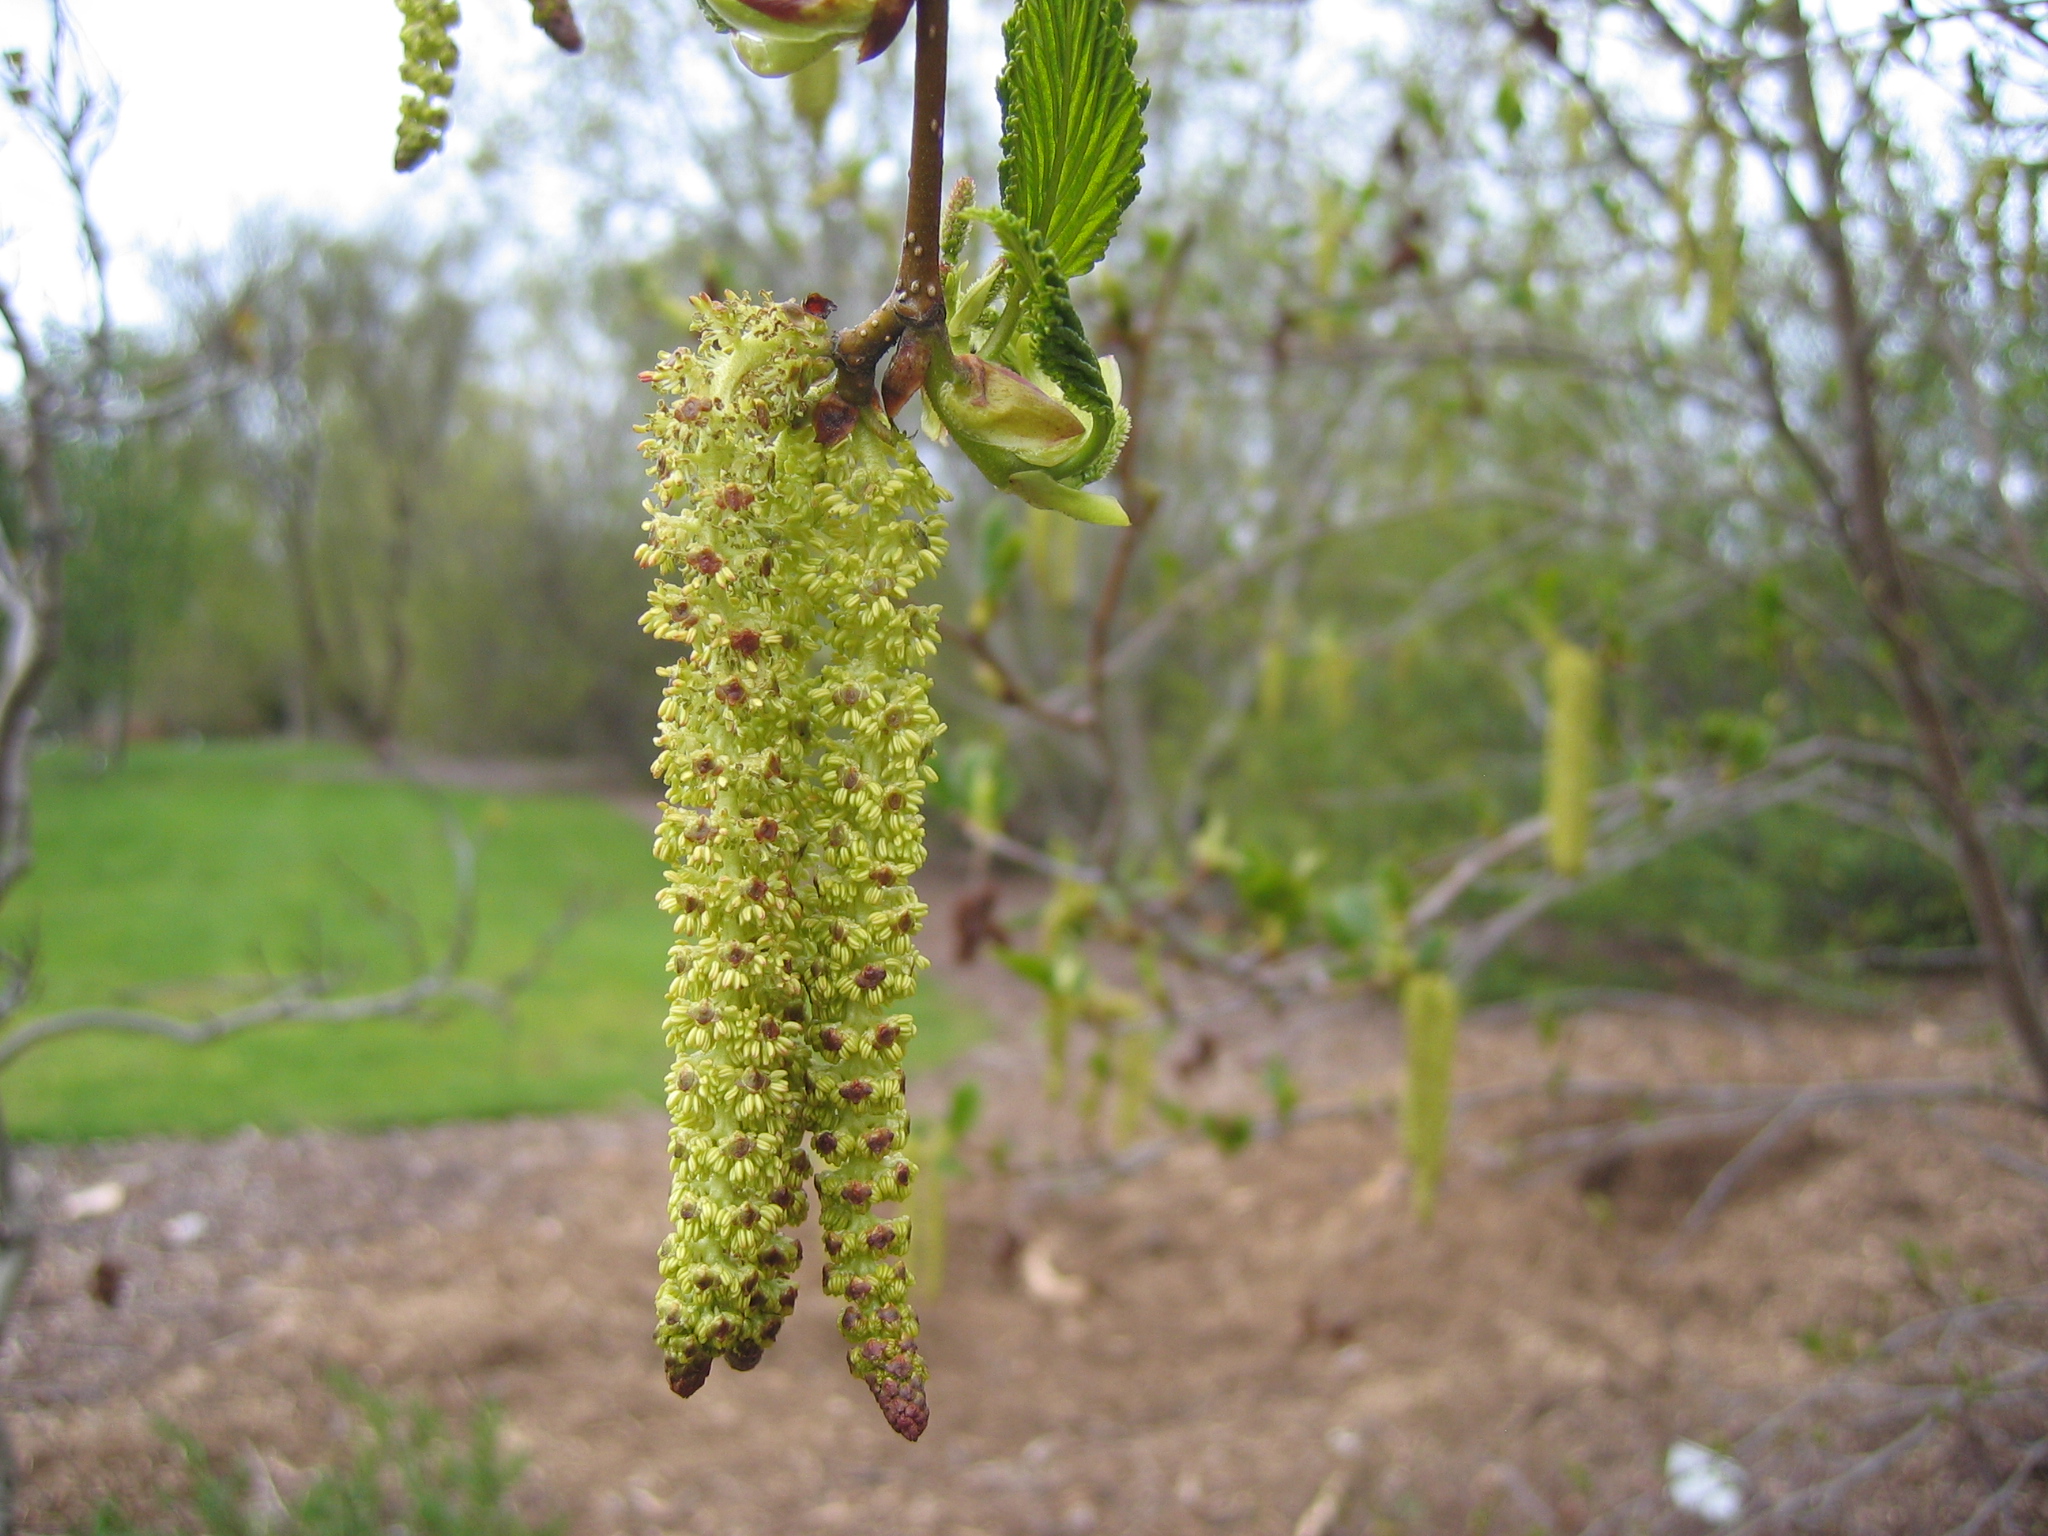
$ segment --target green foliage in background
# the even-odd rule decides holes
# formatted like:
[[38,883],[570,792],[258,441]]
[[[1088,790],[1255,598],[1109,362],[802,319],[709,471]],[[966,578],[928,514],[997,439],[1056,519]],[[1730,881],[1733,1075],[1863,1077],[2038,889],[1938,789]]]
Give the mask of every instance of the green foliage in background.
[[115,756],[124,748],[145,644],[184,616],[197,566],[212,552],[198,543],[205,501],[220,466],[210,460],[202,443],[161,441],[139,431],[109,442],[81,444],[62,467],[68,492],[83,526],[66,568],[67,625],[51,702],[56,714],[103,721]]
[[190,1536],[497,1536],[557,1536],[563,1522],[532,1523],[509,1502],[524,1465],[500,1444],[500,1414],[490,1403],[477,1408],[462,1435],[450,1433],[441,1416],[422,1402],[395,1403],[340,1375],[332,1386],[349,1411],[349,1443],[338,1462],[317,1469],[301,1487],[257,1489],[250,1459],[225,1465],[188,1434],[170,1425],[163,1430],[183,1452],[188,1478],[186,1489],[166,1495],[152,1512],[106,1505],[76,1536],[151,1536],[174,1531]]
[[[647,828],[622,808],[590,796],[433,791],[387,777],[352,750],[279,744],[182,745],[138,744],[124,769],[102,771],[86,751],[53,752],[38,764],[40,864],[7,915],[14,935],[35,942],[40,984],[24,1016],[66,1006],[132,1000],[194,1012],[245,1000],[311,969],[352,988],[399,981],[443,942],[453,900],[443,814],[459,816],[477,841],[480,892],[476,974],[497,977],[521,968],[566,912],[580,914],[508,1021],[470,1007],[418,1021],[376,1021],[332,1029],[286,1024],[200,1048],[102,1033],[70,1037],[26,1055],[4,1075],[11,1130],[30,1139],[74,1139],[143,1133],[220,1133],[240,1127],[357,1126],[655,1103],[669,1053],[659,1033],[668,922],[648,898]],[[984,1021],[930,986],[913,1009],[920,1028],[912,1059],[935,1064],[974,1040]]]
[[[1002,830],[1044,849],[1062,840],[1135,882],[1184,880],[1205,826],[1227,824],[1234,859],[1202,891],[1262,951],[1324,937],[1332,911],[1391,869],[1420,892],[1451,851],[1498,834],[1543,805],[1545,658],[1532,613],[1599,656],[1593,789],[1607,794],[1686,765],[1738,778],[1785,744],[1823,733],[1887,747],[1905,741],[1836,557],[1810,538],[1811,499],[1795,468],[1719,404],[1741,390],[1728,304],[1799,292],[1718,134],[1697,137],[1682,251],[1646,246],[1670,221],[1599,165],[1599,133],[1509,31],[1454,4],[1407,13],[1407,42],[1320,62],[1346,89],[1301,91],[1306,23],[1263,7],[1135,7],[1141,67],[1157,84],[1143,145],[1133,131],[1130,63],[1108,30],[1019,32],[1004,79],[1013,98],[1068,45],[1103,68],[1041,144],[961,95],[950,149],[1075,272],[1089,245],[1033,211],[1060,203],[1082,143],[1112,149],[1072,206],[1123,216],[1130,238],[1071,287],[1072,314],[1119,370],[1142,419],[1131,468],[1158,508],[1129,567],[1104,697],[1112,752],[1029,714],[1012,684],[1070,714],[1086,712],[1090,634],[1114,545],[949,466],[957,553],[938,583],[946,612],[1010,665],[1008,680],[958,642],[942,648],[935,691],[958,742],[1000,762]],[[133,715],[141,732],[353,731],[341,699],[389,678],[389,636],[403,632],[410,662],[391,715],[403,743],[460,752],[643,759],[657,648],[615,621],[637,590],[618,558],[642,492],[614,451],[633,408],[611,385],[680,337],[678,297],[765,271],[852,305],[893,262],[901,176],[863,148],[901,136],[900,81],[850,68],[828,110],[793,111],[786,90],[719,64],[733,112],[674,87],[723,49],[691,8],[624,0],[603,15],[612,37],[556,80],[519,132],[484,132],[483,177],[571,175],[584,212],[573,282],[549,248],[519,267],[487,243],[262,228],[184,274],[170,299],[194,346],[223,346],[255,372],[236,399],[121,449],[174,487],[190,583],[177,612],[75,607],[81,645],[134,647]],[[1468,983],[1469,1002],[1579,981],[1670,986],[1711,950],[1790,960],[1865,948],[1965,946],[1972,935],[1950,871],[1920,845],[1793,806],[1714,832],[1566,901]],[[1973,577],[2007,559],[2000,540],[1976,536],[1921,570],[1949,650],[2011,701],[2048,696],[2048,653],[2018,589]],[[1999,428],[2016,465],[2044,438],[2036,264],[2008,234],[1997,311],[1970,317],[2004,335]],[[1923,357],[1894,374],[1902,481],[1926,508],[1974,507],[1939,370]],[[1968,722],[2020,804],[2048,794],[2037,720],[2010,706]],[[113,684],[97,664],[70,671],[48,719],[73,739],[104,731]],[[91,519],[74,553],[87,580],[137,591],[120,521]],[[446,430],[410,439],[374,428],[378,380]],[[2048,841],[2000,833],[2016,889],[2048,890]],[[1520,875],[1473,890],[1452,921],[1496,911],[1539,875],[1533,853]],[[392,588],[396,488],[410,488],[410,581]],[[490,322],[462,349],[447,344],[485,292]],[[1148,190],[1125,211],[1115,188],[1143,154]],[[1914,535],[1942,550],[1964,524],[1934,519]],[[309,655],[308,614],[324,625],[326,660]],[[293,566],[294,527],[317,558]]]

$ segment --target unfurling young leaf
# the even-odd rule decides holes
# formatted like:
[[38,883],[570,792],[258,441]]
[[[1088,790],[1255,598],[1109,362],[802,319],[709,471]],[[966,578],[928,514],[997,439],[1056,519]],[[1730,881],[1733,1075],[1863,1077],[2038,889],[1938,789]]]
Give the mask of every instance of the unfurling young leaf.
[[[961,354],[942,348],[932,356],[924,397],[945,430],[994,487],[1081,522],[1123,527],[1129,517],[1113,498],[1084,489],[1113,470],[1129,432],[1129,418],[1119,402],[1121,381],[1113,362],[1095,356],[1044,236],[1022,218],[1004,209],[968,209],[959,217],[988,223],[1003,245],[1004,263],[957,296],[951,306],[949,339]],[[997,292],[1002,293],[1001,307],[989,312]]]
[[1101,363],[1090,344],[1071,297],[1066,278],[1045,235],[1024,218],[1007,209],[977,209],[965,215],[988,223],[999,239],[1011,271],[1009,302],[1018,306],[1014,331],[1026,344],[1037,367],[1059,391],[1068,404],[1096,418],[1114,414],[1115,403]]
[[1146,137],[1143,120],[1150,87],[1138,81],[1132,68],[1135,46],[1124,0],[1021,0],[1004,29],[1006,60],[996,86],[1003,113],[1000,168],[1001,203],[1043,236],[1063,277],[1086,273],[1101,259],[1138,188]]
[[1590,841],[1594,762],[1598,716],[1598,662],[1582,647],[1560,639],[1550,645],[1546,666],[1547,715],[1544,750],[1544,811],[1548,820],[1547,845],[1550,864],[1557,873],[1570,877],[1582,873]]

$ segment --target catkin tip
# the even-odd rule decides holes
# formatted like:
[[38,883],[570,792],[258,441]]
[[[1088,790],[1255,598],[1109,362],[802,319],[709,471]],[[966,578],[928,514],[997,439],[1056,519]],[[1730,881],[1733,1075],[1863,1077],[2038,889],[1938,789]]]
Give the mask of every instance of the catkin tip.
[[868,1385],[889,1426],[907,1441],[917,1441],[929,1423],[929,1410],[924,1382],[918,1380],[900,1381],[885,1377],[868,1379]]
[[677,1396],[687,1399],[703,1386],[708,1379],[713,1357],[706,1356],[700,1359],[685,1361],[669,1358],[666,1362],[667,1379],[670,1388]]

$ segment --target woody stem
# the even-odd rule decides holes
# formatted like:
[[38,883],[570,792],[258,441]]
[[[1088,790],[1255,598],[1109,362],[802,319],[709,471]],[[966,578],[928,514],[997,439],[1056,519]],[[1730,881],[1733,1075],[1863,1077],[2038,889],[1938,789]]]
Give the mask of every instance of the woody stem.
[[909,185],[904,238],[896,284],[889,298],[862,322],[841,332],[834,343],[840,370],[840,392],[852,403],[865,404],[874,398],[874,372],[881,358],[907,329],[935,327],[944,321],[944,304],[940,255],[944,136],[948,67],[949,0],[917,0],[913,115]]

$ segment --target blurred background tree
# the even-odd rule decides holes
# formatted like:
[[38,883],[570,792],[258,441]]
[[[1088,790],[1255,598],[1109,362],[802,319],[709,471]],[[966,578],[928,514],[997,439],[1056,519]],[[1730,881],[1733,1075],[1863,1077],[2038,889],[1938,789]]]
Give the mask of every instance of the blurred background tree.
[[[1823,991],[1896,965],[1991,967],[2017,1039],[2035,1038],[2042,874],[2040,492],[2035,464],[2039,41],[1996,11],[1841,27],[1777,6],[1681,19],[1641,1],[1585,12],[1453,4],[1395,9],[1356,56],[1314,54],[1312,6],[1143,6],[1138,17],[1155,98],[1148,181],[1126,250],[1079,286],[1091,325],[1113,341],[1138,426],[1117,487],[1137,526],[1103,537],[1005,502],[962,473],[940,677],[953,762],[998,753],[1008,836],[1042,870],[1088,871],[1110,894],[1103,914],[1196,964],[1349,963],[1370,910],[1441,957],[1479,999],[1598,980],[1664,983],[1702,968]],[[632,372],[681,333],[682,297],[774,275],[853,302],[887,266],[900,168],[886,158],[900,58],[791,87],[746,78],[685,7],[616,0],[587,9],[588,54],[529,106],[483,125],[470,164],[484,216],[429,234],[262,224],[166,277],[171,325],[129,350],[206,373],[209,402],[138,440],[93,449],[147,479],[168,510],[81,522],[78,579],[103,585],[50,711],[56,731],[338,736],[395,760],[409,751],[572,758],[638,772],[654,653],[618,616],[636,609]],[[1542,822],[1547,658],[1567,643],[1595,659],[1590,843],[1582,869],[1550,867]],[[1888,555],[1871,552],[1848,493],[1869,443],[1884,467]],[[1827,230],[1839,228],[1863,308],[1845,332],[1830,309]],[[994,144],[968,93],[953,146],[987,180]],[[965,8],[962,58],[985,59],[1000,7]],[[1811,76],[1822,116],[1817,138],[1793,88]]]
[[[1713,7],[1460,0],[1373,9],[1368,47],[1318,49],[1321,6],[1150,1],[1135,8],[1154,102],[1146,189],[1115,258],[1076,287],[1092,333],[1114,350],[1136,429],[1116,485],[1133,527],[1084,530],[994,494],[936,446],[938,478],[957,491],[941,657],[943,833],[970,883],[956,907],[960,955],[990,946],[1041,995],[1046,1087],[1084,1123],[1084,1161],[1111,1162],[1149,1132],[1203,1132],[1230,1151],[1306,1111],[1273,1004],[1367,987],[1407,1005],[1407,1154],[1423,1211],[1444,1155],[1460,1009],[1518,998],[1540,1026],[1592,989],[1715,990],[1876,1009],[1895,971],[1987,979],[2016,1052],[1984,1083],[1938,1084],[1949,1099],[2021,1102],[1997,1085],[2048,1076],[2042,1005],[2048,601],[2040,307],[2045,48],[2033,7],[1830,13],[1795,0]],[[638,369],[687,337],[688,296],[769,282],[861,304],[893,260],[906,54],[789,85],[746,77],[688,4],[594,0],[587,57],[519,106],[459,127],[465,173],[437,219],[352,226],[272,215],[161,271],[161,324],[7,311],[22,381],[5,406],[0,583],[0,897],[22,876],[30,749],[61,861],[8,910],[18,956],[52,913],[48,992],[9,1000],[65,1009],[127,987],[233,1016],[287,946],[313,978],[464,996],[470,908],[407,899],[441,875],[430,794],[549,763],[641,814],[660,649],[640,637]],[[456,808],[510,834],[481,853],[473,936],[490,961],[527,954],[566,897],[614,904],[564,949],[531,1028],[457,1011],[437,1033],[363,1030],[353,1054],[302,1032],[197,1067],[67,1040],[10,1079],[36,1135],[568,1109],[654,1094],[660,918],[646,908],[645,833],[602,805],[462,791]],[[1225,989],[1230,1046],[1253,1064],[1271,1115],[1174,1097],[1220,1047],[1187,1002]],[[10,60],[31,127],[80,184],[107,122]],[[954,110],[956,164],[992,184],[996,145],[978,81]],[[936,988],[920,999],[920,1050],[957,1051],[979,1025]],[[1004,3],[959,3],[960,59],[989,71]],[[1806,1099],[1744,1098],[1761,1145]],[[367,920],[321,927],[337,886],[364,897]]]

